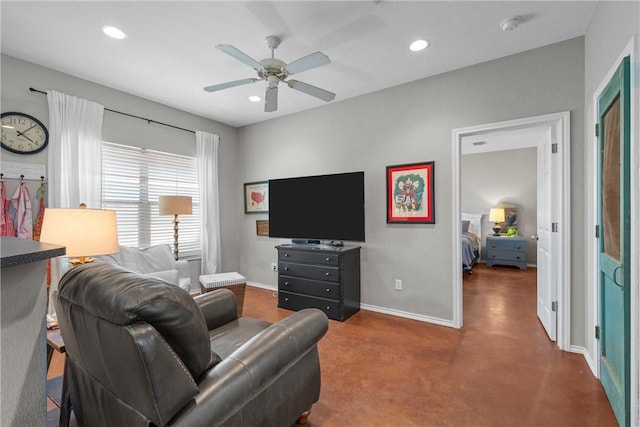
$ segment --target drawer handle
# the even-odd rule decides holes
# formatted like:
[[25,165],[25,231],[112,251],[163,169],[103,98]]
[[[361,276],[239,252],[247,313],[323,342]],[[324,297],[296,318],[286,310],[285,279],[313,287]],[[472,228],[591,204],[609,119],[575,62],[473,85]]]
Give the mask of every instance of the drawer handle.
[[288,302],[290,300],[288,299],[290,298],[286,297],[284,298],[285,302]]
[[326,259],[326,261],[330,261],[331,260],[328,256]]
[[285,252],[284,257],[289,257],[289,255],[290,254],[286,253]]
[[284,283],[285,286],[289,285],[289,283],[290,282],[286,281]]
[[327,311],[331,309],[330,305],[329,307],[328,305],[326,308]]
[[325,272],[325,276],[329,276],[332,274],[329,272]]
[[491,246],[493,247],[491,248],[494,248],[496,247],[496,244],[494,243],[493,242]]
[[288,267],[284,267],[284,270],[287,271],[290,269]]
[[493,253],[490,255],[494,258],[497,256],[495,255],[497,254]]
[[519,255],[517,255],[516,258],[518,260],[520,260],[521,259]]
[[328,288],[325,290],[328,292],[332,291]]
[[516,249],[520,249],[521,248],[520,244],[516,244]]

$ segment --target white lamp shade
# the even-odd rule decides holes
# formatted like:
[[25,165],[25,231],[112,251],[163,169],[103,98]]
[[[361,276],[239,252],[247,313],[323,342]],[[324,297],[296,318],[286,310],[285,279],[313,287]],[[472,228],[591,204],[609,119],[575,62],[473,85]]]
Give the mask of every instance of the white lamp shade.
[[162,196],[159,196],[159,215],[173,215],[192,214],[192,198],[189,196],[166,195]]
[[116,216],[116,212],[112,210],[87,209],[83,208],[73,209],[63,209],[49,208],[45,210],[40,240],[42,242],[61,245],[66,247],[66,257],[72,258],[77,257],[86,257],[117,253],[119,249]]
[[489,217],[489,221],[494,222],[504,222],[505,220],[505,213],[504,208],[491,208],[490,211]]

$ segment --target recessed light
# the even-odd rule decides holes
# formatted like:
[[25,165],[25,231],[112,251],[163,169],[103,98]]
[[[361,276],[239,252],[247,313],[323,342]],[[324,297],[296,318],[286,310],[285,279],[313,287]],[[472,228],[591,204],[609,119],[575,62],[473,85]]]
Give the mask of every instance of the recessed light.
[[261,101],[261,97],[253,95],[254,96],[249,96],[249,101],[254,102],[259,102]]
[[121,30],[115,27],[111,26],[105,25],[102,29],[105,34],[115,39],[123,39],[127,37],[127,35]]
[[408,48],[412,51],[420,51],[424,49],[429,46],[429,42],[428,41],[423,39],[413,41]]

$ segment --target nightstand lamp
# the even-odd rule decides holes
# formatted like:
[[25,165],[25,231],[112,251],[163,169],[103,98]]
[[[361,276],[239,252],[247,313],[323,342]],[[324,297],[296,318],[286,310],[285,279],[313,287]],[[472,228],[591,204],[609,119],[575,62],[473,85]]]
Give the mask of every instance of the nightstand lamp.
[[69,263],[73,266],[95,261],[92,256],[111,254],[119,252],[116,216],[115,211],[95,209],[80,208],[74,209],[49,208],[45,210],[40,241],[62,245],[66,247],[66,257],[72,258]]
[[489,221],[494,222],[493,230],[494,232],[493,236],[499,236],[499,233],[502,227],[501,227],[500,223],[505,221],[505,213],[504,208],[490,208]]

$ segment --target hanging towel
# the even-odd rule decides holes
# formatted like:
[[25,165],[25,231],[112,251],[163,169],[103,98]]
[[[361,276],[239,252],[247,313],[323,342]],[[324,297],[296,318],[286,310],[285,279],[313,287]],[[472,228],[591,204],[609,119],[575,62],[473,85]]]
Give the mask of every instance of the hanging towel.
[[41,232],[44,215],[45,207],[45,196],[46,192],[44,183],[42,183],[38,189],[35,198],[35,206],[36,210],[35,215],[35,219],[33,225],[33,240],[39,241]]
[[3,236],[8,236],[15,237],[15,231],[12,220],[9,214],[8,206],[10,202],[6,197],[5,188],[5,183],[3,180],[0,184],[0,203],[2,204],[1,208],[0,223],[0,234]]
[[[35,199],[36,199],[36,203],[35,203],[37,211],[33,227],[33,240],[38,241],[40,240],[40,238],[45,211],[45,204],[46,188],[44,182],[43,182],[37,191]],[[51,260],[47,258],[47,272],[46,276],[47,298],[47,307],[49,302],[49,290],[51,282]]]
[[9,208],[9,212],[12,218],[16,232],[16,237],[26,239],[32,239],[32,234],[33,225],[31,203],[27,188],[21,183],[14,194],[10,202]]

